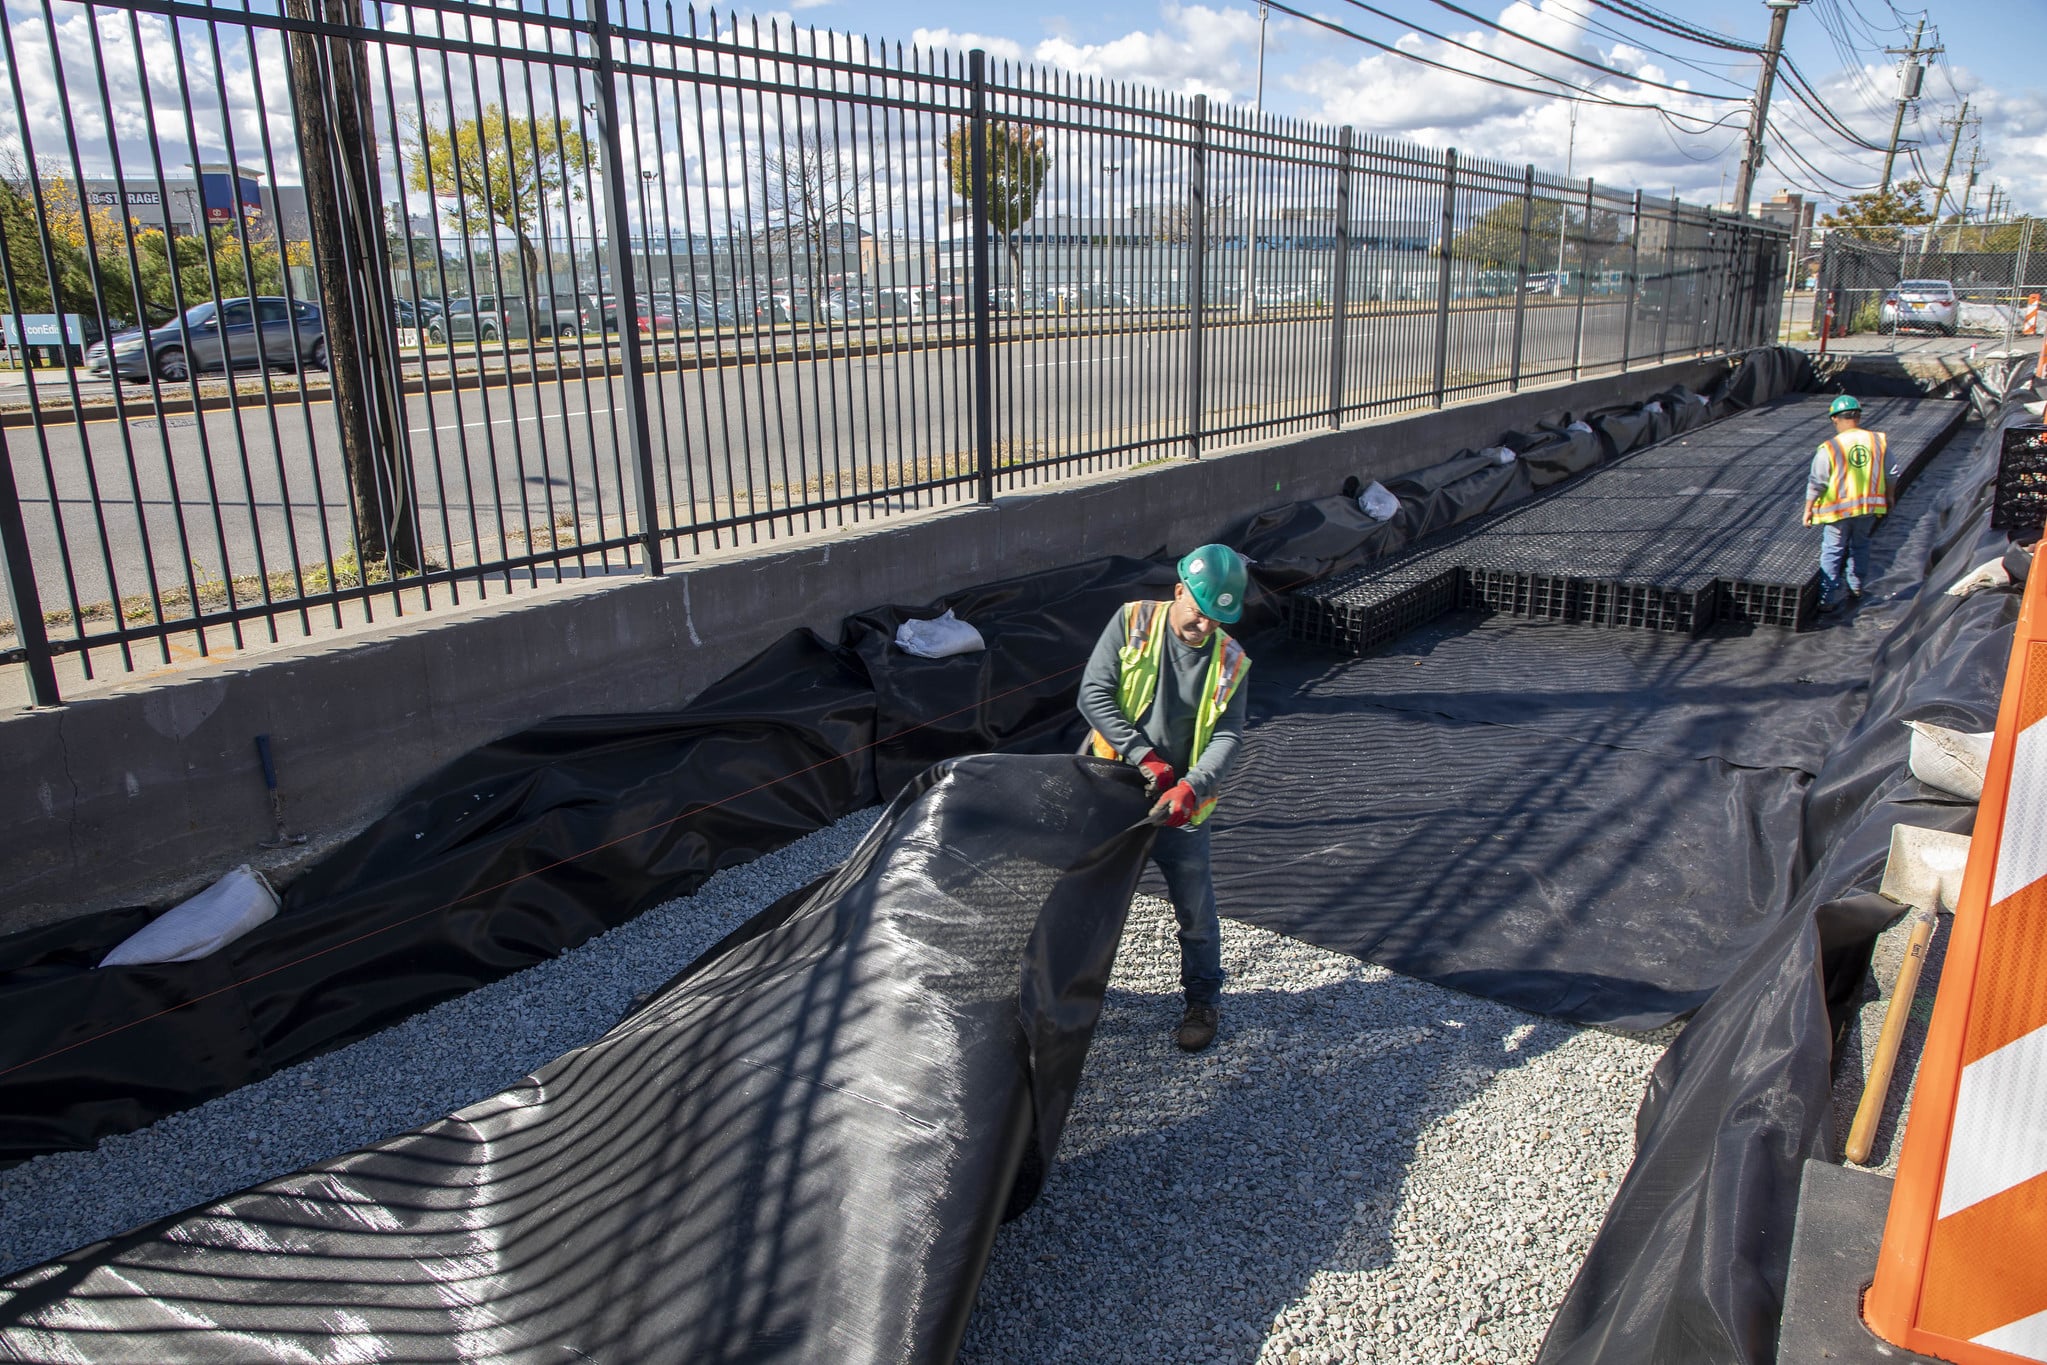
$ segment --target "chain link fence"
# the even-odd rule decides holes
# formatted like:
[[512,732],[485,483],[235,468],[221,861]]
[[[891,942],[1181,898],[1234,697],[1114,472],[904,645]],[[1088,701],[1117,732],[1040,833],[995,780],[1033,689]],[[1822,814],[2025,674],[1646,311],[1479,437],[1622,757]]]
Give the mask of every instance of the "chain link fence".
[[[2004,339],[2040,333],[2028,329],[2028,303],[2047,290],[2047,233],[2036,239],[2034,219],[2023,219],[2008,224],[1822,229],[1808,331],[1819,336],[1831,307],[1833,334],[1937,334]],[[1940,286],[1951,286],[1955,306],[1943,305]]]

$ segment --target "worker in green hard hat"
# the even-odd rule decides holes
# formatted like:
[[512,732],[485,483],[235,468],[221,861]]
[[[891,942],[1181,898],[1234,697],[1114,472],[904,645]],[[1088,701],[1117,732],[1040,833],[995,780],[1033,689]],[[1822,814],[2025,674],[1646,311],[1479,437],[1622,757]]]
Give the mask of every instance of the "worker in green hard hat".
[[1854,396],[1844,394],[1834,399],[1828,410],[1836,434],[1816,449],[1809,471],[1803,523],[1822,527],[1819,567],[1821,578],[1821,611],[1831,612],[1860,596],[1868,577],[1869,541],[1879,519],[1888,513],[1890,502],[1886,436],[1861,426],[1862,406]]
[[1222,981],[1219,923],[1211,869],[1208,819],[1241,744],[1250,659],[1222,627],[1240,619],[1249,580],[1243,558],[1227,546],[1210,543],[1182,557],[1172,600],[1127,602],[1109,622],[1090,657],[1079,691],[1079,710],[1091,728],[1088,752],[1099,758],[1127,762],[1144,772],[1161,828],[1151,849],[1178,919],[1185,1010],[1174,1036],[1179,1047],[1190,1052],[1206,1048],[1217,1035]]

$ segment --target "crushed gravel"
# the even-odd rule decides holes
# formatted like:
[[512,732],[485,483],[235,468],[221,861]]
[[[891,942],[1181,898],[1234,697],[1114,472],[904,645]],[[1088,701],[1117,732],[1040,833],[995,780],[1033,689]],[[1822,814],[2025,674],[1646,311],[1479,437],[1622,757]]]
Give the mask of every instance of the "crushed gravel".
[[1517,1362],[1531,1360],[1633,1156],[1633,1117],[1649,1072],[1677,1030],[1630,1036],[1569,1025],[1395,975],[1350,957],[1225,920],[1222,1035],[1207,1053],[1182,1055],[1168,1035],[1179,1014],[1177,950],[1170,907],[1147,896],[1135,905],[1057,1164],[1037,1205],[999,1234],[960,1360],[1058,1362]]
[[[1171,909],[1149,895],[1138,898],[1056,1168],[1038,1205],[999,1234],[961,1357],[962,1361],[1498,1362],[1531,1360],[1632,1155],[1632,1118],[1648,1073],[1675,1030],[1637,1036],[1578,1028],[1405,978],[1345,956],[1226,920],[1223,1034],[1207,1053],[1185,1056],[1169,1040],[1181,1004]],[[870,809],[706,885],[554,960],[446,1003],[381,1034],[84,1153],[45,1156],[0,1174],[0,1273],[15,1269],[416,1126],[509,1085],[542,1063],[603,1033],[628,1006],[754,912],[844,860],[878,813]]]

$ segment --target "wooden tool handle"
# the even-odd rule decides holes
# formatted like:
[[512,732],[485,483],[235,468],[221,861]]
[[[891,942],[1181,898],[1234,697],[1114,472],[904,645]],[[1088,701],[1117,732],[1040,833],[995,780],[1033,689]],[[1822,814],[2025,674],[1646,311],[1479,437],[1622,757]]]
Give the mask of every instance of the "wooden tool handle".
[[1859,1165],[1867,1162],[1883,1110],[1901,1041],[1936,922],[1935,911],[1917,907],[1905,956],[1886,1011],[1873,1063],[1849,1135],[1844,1154],[1847,1161]]

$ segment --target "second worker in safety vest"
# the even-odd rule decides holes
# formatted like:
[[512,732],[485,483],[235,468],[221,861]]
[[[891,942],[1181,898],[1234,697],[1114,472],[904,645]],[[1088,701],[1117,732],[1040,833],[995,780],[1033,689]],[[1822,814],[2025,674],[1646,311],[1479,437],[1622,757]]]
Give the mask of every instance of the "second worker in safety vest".
[[1851,395],[1841,395],[1828,408],[1837,434],[1817,448],[1809,472],[1803,524],[1822,527],[1819,567],[1821,576],[1821,611],[1831,611],[1860,596],[1869,576],[1869,543],[1877,521],[1889,511],[1889,478],[1886,436],[1861,427],[1862,405]]
[[1181,558],[1173,600],[1127,602],[1108,623],[1090,658],[1079,691],[1079,710],[1092,728],[1089,751],[1099,758],[1120,759],[1142,770],[1164,824],[1151,849],[1178,918],[1185,1010],[1174,1039],[1183,1050],[1198,1051],[1212,1043],[1218,1027],[1222,974],[1218,912],[1211,871],[1208,820],[1223,780],[1237,758],[1246,710],[1247,655],[1221,628],[1241,617],[1248,576],[1241,556],[1226,546],[1210,544]]

